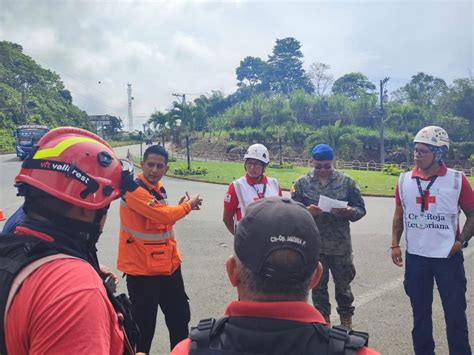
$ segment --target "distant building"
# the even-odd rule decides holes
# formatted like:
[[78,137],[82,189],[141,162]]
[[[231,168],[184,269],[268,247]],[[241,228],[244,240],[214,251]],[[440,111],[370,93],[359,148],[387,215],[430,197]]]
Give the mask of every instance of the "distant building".
[[111,121],[111,116],[107,114],[103,115],[88,115],[89,120],[92,124],[96,126],[109,125]]

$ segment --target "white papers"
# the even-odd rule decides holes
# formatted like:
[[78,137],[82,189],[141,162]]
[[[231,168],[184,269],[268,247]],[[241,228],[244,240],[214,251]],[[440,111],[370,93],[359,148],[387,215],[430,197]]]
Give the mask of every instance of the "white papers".
[[332,209],[343,208],[347,208],[347,203],[346,201],[342,201],[329,198],[323,195],[320,195],[318,207],[324,212],[331,212]]

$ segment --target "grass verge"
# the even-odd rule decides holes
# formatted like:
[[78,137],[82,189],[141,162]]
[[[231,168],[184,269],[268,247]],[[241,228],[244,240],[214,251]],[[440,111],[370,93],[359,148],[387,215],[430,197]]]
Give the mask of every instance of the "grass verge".
[[[174,173],[174,169],[187,169],[187,162],[178,160],[177,162],[170,162],[170,168],[167,175],[186,179],[190,179],[198,181],[205,181],[224,184],[228,184],[237,178],[241,177],[244,173],[244,168],[243,163],[221,162],[210,161],[204,162],[192,161],[192,168],[202,167],[208,169],[208,174],[204,175],[179,176]],[[354,178],[359,184],[363,193],[368,194],[394,196],[393,190],[397,177],[383,174],[376,172],[365,172],[352,170],[344,171],[344,172]],[[292,169],[277,169],[267,168],[266,175],[278,179],[283,189],[289,189],[299,177],[310,171],[310,169],[305,167],[295,167]]]
[[131,145],[135,145],[140,143],[140,141],[130,140],[123,140],[125,141],[119,140],[107,140],[108,143],[114,148],[118,147]]
[[[203,168],[207,168],[208,172],[206,175],[190,175],[184,176],[175,174],[173,169],[187,169],[187,162],[179,160],[178,161],[169,163],[170,167],[167,175],[183,179],[223,184],[227,184],[244,174],[244,168],[243,163],[238,163],[218,161],[207,161],[203,162],[195,161],[192,162],[192,168],[195,169],[199,167]],[[394,196],[394,191],[398,176],[388,175],[380,172],[351,170],[340,170],[354,179],[360,187],[363,194],[375,196]],[[292,169],[277,169],[267,168],[266,175],[278,179],[283,189],[288,190],[299,177],[310,171],[310,167],[295,167]],[[474,177],[467,177],[473,187],[474,185]]]

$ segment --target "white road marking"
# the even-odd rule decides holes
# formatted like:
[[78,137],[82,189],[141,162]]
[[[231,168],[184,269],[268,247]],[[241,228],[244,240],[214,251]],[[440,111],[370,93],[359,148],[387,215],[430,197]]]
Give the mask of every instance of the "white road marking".
[[[403,283],[404,277],[399,277],[387,283],[379,285],[375,288],[360,295],[355,299],[354,304],[356,309],[371,302],[400,287],[403,287]],[[474,248],[469,248],[463,252],[465,261],[474,254]],[[339,320],[339,316],[337,313],[333,313],[330,318],[332,324],[338,324]]]

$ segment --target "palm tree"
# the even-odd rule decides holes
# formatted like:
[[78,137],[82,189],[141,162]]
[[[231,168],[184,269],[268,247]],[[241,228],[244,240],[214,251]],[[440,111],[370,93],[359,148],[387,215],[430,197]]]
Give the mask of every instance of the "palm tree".
[[154,127],[155,131],[159,131],[160,132],[162,136],[163,146],[165,146],[166,139],[169,132],[170,124],[169,125],[170,119],[170,115],[167,113],[165,113],[157,111],[151,115],[149,120],[146,122],[150,125]]
[[187,156],[188,170],[191,170],[190,149],[190,145],[189,134],[194,131],[195,125],[195,114],[196,110],[194,105],[190,104],[189,105],[184,101],[181,103],[175,100],[171,109],[169,113],[174,120],[180,119],[181,123],[184,128],[186,136],[186,148]]
[[351,146],[351,145],[355,148],[360,145],[360,141],[354,136],[354,132],[353,128],[349,126],[345,126],[341,127],[341,121],[339,120],[333,125],[327,125],[322,127],[306,139],[306,146],[308,150],[312,149],[316,144],[323,143],[330,145],[336,152],[340,150],[342,151],[344,147]]

